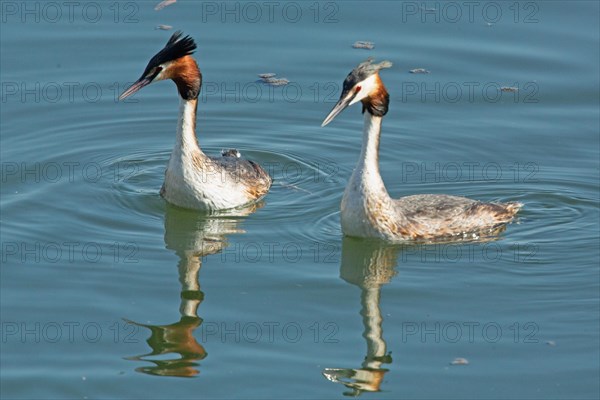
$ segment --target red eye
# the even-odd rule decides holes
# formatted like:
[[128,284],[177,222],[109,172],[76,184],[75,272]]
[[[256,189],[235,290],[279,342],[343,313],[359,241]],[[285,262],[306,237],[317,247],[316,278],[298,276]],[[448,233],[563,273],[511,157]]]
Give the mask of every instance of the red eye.
[[357,86],[355,90],[355,93],[357,93],[361,90],[361,86]]

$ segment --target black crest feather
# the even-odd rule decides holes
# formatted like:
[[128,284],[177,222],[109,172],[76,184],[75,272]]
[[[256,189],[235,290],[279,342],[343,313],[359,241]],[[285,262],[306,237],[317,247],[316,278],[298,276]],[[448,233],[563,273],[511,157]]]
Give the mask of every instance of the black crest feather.
[[343,84],[343,90],[345,91],[350,90],[353,86],[362,81],[366,79],[370,76],[374,74],[379,72],[379,70],[386,68],[390,68],[393,64],[389,61],[384,61],[380,63],[374,64],[374,58],[370,57],[367,60],[361,63],[349,73],[345,80]]
[[178,59],[187,55],[193,54],[197,47],[195,41],[188,35],[182,37],[183,33],[181,31],[177,31],[170,38],[164,48],[160,50],[157,54],[152,57],[147,66],[144,75],[153,68],[161,64]]

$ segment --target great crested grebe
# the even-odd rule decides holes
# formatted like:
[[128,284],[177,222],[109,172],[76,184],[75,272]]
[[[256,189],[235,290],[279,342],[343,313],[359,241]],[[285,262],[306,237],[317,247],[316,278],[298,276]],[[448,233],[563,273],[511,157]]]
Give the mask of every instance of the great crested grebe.
[[267,194],[272,182],[271,178],[264,169],[254,162],[240,158],[239,152],[234,149],[223,151],[220,157],[208,157],[199,147],[195,133],[197,105],[202,82],[202,75],[192,55],[197,46],[190,36],[182,37],[182,33],[178,30],[171,37],[164,48],[151,58],[142,75],[135,83],[120,95],[119,100],[124,99],[152,82],[168,79],[175,81],[180,98],[179,118],[177,128],[177,136],[175,146],[171,154],[160,193],[168,202],[184,208],[206,210],[218,210],[236,208],[258,200]]
[[375,64],[371,58],[356,67],[345,79],[340,99],[323,122],[322,126],[326,125],[348,106],[361,101],[364,118],[363,140],[361,154],[357,165],[344,192],[341,204],[341,224],[343,233],[348,236],[380,238],[395,241],[418,240],[434,240],[473,237],[477,238],[479,234],[491,234],[504,224],[511,221],[522,205],[516,202],[502,203],[487,203],[456,196],[430,194],[406,196],[399,199],[392,199],[387,192],[379,171],[378,157],[382,118],[388,111],[389,95],[379,75],[379,70],[391,67],[391,62],[387,61]]

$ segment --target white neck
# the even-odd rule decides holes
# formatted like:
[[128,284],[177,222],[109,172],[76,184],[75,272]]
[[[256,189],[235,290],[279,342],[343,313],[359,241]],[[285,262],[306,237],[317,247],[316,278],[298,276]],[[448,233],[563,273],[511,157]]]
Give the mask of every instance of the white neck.
[[189,100],[181,98],[180,101],[179,116],[177,128],[177,137],[174,151],[180,150],[184,153],[195,150],[200,152],[195,132],[196,113],[197,105],[197,99]]
[[394,204],[387,191],[379,171],[378,150],[382,117],[373,116],[366,111],[364,119],[363,141],[361,153],[359,160],[343,195],[341,206],[341,224],[343,233],[350,236],[367,237],[388,237],[389,226],[381,226],[381,222],[376,215],[384,215],[394,220],[397,218]]
[[369,192],[380,196],[389,197],[380,174],[379,167],[379,146],[381,129],[382,117],[374,116],[367,112],[364,115],[363,140],[361,154],[355,170],[351,179],[354,182],[358,180],[364,184],[364,188],[369,190]]

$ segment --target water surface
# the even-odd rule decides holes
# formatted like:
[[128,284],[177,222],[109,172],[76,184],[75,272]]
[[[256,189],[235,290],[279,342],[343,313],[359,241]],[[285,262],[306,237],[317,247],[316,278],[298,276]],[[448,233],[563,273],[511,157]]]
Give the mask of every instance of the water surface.
[[[599,361],[598,187],[599,175],[599,10],[597,2],[481,2],[470,12],[462,3],[453,3],[462,14],[439,2],[283,2],[270,12],[268,3],[179,2],[155,12],[155,2],[82,3],[72,11],[59,3],[60,18],[43,2],[3,2],[1,31],[2,251],[1,284],[1,396],[7,398],[340,398],[344,393],[374,398],[598,398]],[[522,201],[526,208],[496,241],[452,244],[400,246],[341,237],[338,205],[360,150],[362,120],[359,105],[347,110],[325,129],[319,125],[335,102],[347,72],[369,56],[395,63],[381,74],[392,98],[384,124],[380,158],[382,174],[391,194],[446,193],[486,200]],[[250,210],[210,217],[167,205],[158,194],[174,139],[177,110],[176,90],[170,81],[149,86],[124,103],[115,99],[139,74],[176,28],[195,37],[204,81],[198,116],[199,143],[211,155],[231,146],[267,167],[276,181],[265,201]],[[275,73],[291,83],[273,88],[257,82],[260,73]],[[351,48],[359,40],[374,42],[373,50]],[[450,365],[457,358],[467,358],[469,365]],[[161,24],[174,26],[171,32],[154,28]],[[430,74],[408,73],[422,67]]]

